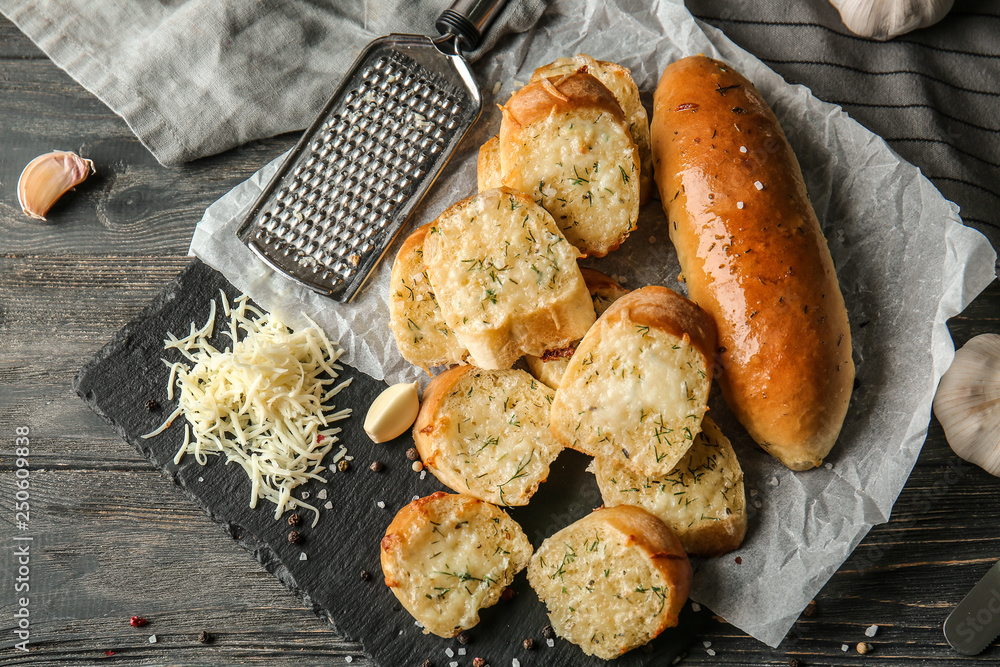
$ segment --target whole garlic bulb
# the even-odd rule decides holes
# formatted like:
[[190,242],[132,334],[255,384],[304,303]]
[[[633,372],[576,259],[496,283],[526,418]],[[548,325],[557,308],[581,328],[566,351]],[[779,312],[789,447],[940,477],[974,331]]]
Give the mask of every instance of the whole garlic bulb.
[[981,467],[995,476],[1000,476],[1000,334],[983,334],[973,338],[957,351],[952,365],[942,378],[933,401],[934,412],[944,429],[948,443],[958,456]]
[[837,8],[845,25],[854,33],[862,36],[879,40],[886,40],[914,30],[932,25],[942,19],[952,8],[955,0],[830,0],[831,4]]

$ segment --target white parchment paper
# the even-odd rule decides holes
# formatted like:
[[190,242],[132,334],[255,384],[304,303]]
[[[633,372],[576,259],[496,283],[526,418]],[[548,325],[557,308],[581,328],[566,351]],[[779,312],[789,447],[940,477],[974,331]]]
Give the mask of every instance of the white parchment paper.
[[[983,235],[961,224],[956,205],[946,201],[917,168],[901,160],[883,141],[849,118],[840,108],[815,99],[807,88],[790,85],[712,27],[700,27],[679,1],[555,0],[533,31],[504,42],[475,66],[489,107],[414,217],[413,226],[428,222],[450,204],[475,192],[476,150],[499,126],[499,114],[489,101],[504,101],[537,67],[560,56],[583,52],[630,67],[649,108],[660,71],[681,56],[702,53],[728,61],[754,82],[774,109],[799,158],[810,195],[834,257],[851,321],[858,383],[841,437],[825,468],[794,474],[760,451],[714,392],[711,414],[734,442],[744,468],[751,518],[745,545],[733,555],[697,562],[692,598],[763,642],[776,647],[808,603],[874,525],[886,522],[926,437],[934,390],[955,353],[945,320],[958,313],[994,278],[996,254]],[[191,252],[224,273],[232,283],[291,324],[302,325],[304,311],[344,345],[348,362],[366,373],[393,382],[421,377],[399,355],[386,323],[390,262],[385,262],[353,305],[337,304],[275,275],[235,238],[240,217],[278,166],[277,160],[208,208],[192,239]],[[684,292],[676,280],[679,268],[657,200],[643,210],[637,231],[611,257],[585,262],[633,287],[660,283]]]

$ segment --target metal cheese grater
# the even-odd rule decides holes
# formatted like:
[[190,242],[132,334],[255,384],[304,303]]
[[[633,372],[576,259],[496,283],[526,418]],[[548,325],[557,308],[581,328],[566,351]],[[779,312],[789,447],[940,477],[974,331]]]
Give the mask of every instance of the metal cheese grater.
[[482,96],[463,51],[472,51],[507,0],[458,0],[436,20],[436,27],[442,35],[435,39],[422,35],[388,35],[369,44],[258,199],[237,232],[240,239],[269,265],[297,282],[339,301],[349,302],[354,297],[482,111]]

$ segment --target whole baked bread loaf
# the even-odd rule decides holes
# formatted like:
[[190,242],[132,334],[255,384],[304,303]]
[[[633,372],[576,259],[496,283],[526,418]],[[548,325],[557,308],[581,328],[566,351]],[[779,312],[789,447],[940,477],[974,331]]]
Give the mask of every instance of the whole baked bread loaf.
[[742,469],[729,441],[707,415],[702,421],[702,429],[689,450],[669,474],[658,477],[648,477],[636,474],[627,467],[603,458],[594,458],[592,465],[605,506],[633,505],[644,508],[665,522],[673,531],[689,555],[706,557],[717,556],[739,548],[747,531],[746,503]]
[[508,368],[525,353],[539,355],[550,349],[559,349],[582,337],[595,319],[593,306],[577,262],[579,253],[564,237],[550,214],[525,194],[505,187],[482,192],[452,205],[430,224],[423,243],[423,255],[434,293],[448,327],[455,332],[477,366],[491,369]]
[[496,604],[504,590],[527,564],[533,550],[522,529],[501,509],[470,496],[438,492],[413,501],[401,509],[387,528],[381,543],[380,558],[386,584],[407,611],[422,624],[425,632],[444,637],[451,637],[479,623],[479,610]]
[[[531,375],[553,389],[558,388],[576,346],[574,344],[559,350],[549,350],[543,356],[525,355],[524,360]],[[593,269],[581,267],[581,272],[593,302],[596,315],[601,316],[613,302],[630,291],[610,277]]]
[[580,646],[584,653],[610,660],[653,639],[665,629],[677,624],[679,612],[687,600],[692,574],[691,565],[679,541],[662,521],[639,507],[623,506],[597,510],[545,540],[532,557],[528,569],[528,581],[547,608],[552,627],[559,636]]
[[389,299],[390,327],[401,354],[407,361],[426,370],[433,367],[460,363],[468,353],[454,332],[447,326],[431,286],[423,256],[423,244],[429,224],[416,229],[401,245],[392,268]]
[[650,133],[647,113],[641,101],[638,87],[632,77],[629,69],[613,62],[595,60],[590,56],[582,53],[571,57],[562,57],[535,70],[530,81],[537,82],[544,78],[561,76],[582,70],[594,76],[612,92],[621,107],[628,124],[629,131],[638,148],[641,166],[639,175],[640,191],[640,205],[649,201],[655,187],[653,183]]
[[500,167],[504,185],[528,193],[552,214],[567,239],[585,255],[600,257],[617,248],[635,228],[639,207],[639,176],[641,168],[638,149],[629,131],[628,123],[614,95],[595,76],[578,72],[530,83],[513,95],[504,107],[499,136]]
[[550,466],[562,449],[549,430],[549,412],[554,392],[520,369],[485,370],[470,366],[458,366],[436,376],[427,388],[413,429],[413,438],[424,465],[444,484],[456,492],[465,493],[498,505],[526,505],[541,483],[548,477]]
[[719,330],[719,383],[726,401],[750,434],[764,449],[795,471],[818,466],[837,440],[848,409],[854,378],[849,321],[831,256],[805,188],[799,164],[775,116],[753,84],[727,64],[699,55],[675,62],[664,70],[655,93],[652,133],[655,177],[690,298],[711,314]]
[[694,442],[705,414],[714,364],[715,329],[710,317],[693,302],[662,286],[648,286],[618,298],[592,327],[576,349],[554,398],[551,413],[551,431],[563,446],[617,462],[649,477],[670,473]]

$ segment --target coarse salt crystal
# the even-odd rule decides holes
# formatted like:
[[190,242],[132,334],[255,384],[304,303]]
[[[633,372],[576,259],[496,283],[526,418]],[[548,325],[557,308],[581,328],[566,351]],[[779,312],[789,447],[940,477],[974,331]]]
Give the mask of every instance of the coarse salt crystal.
[[380,501],[382,500],[378,501],[377,501],[376,505],[381,509],[385,509],[385,505],[384,501]]
[[709,656],[714,656],[716,655],[716,651],[713,649],[709,649],[706,651]]
[[865,634],[868,637],[874,637],[879,629],[879,625],[872,625],[866,629]]
[[546,639],[546,641],[547,647],[554,647],[554,640],[551,638]]
[[743,209],[744,207],[744,202],[740,201],[738,201],[737,204],[737,208],[739,209]]
[[332,501],[328,501],[328,502],[324,504],[324,508],[327,509],[331,509],[333,508],[333,504]]
[[308,500],[311,494],[308,492],[302,492],[301,495],[302,500]]
[[703,645],[706,649],[711,647],[712,643],[709,641],[705,641],[704,640]]
[[741,153],[747,153],[747,149],[745,146],[741,146],[739,150],[740,150]]
[[204,478],[200,476],[199,478],[198,476],[198,482],[203,482],[204,480]]
[[464,648],[459,648],[457,652],[459,656],[463,656],[466,655],[466,649]]
[[695,612],[700,612],[701,608],[700,604],[696,603],[692,603],[692,610]]
[[754,186],[759,190],[762,190],[764,186],[760,180],[754,182]]
[[512,667],[520,667],[520,662],[517,658],[513,658],[512,661]]
[[756,496],[759,492],[755,489],[751,489],[750,492],[750,496],[752,497]]
[[761,501],[758,500],[753,502],[753,504],[755,508],[759,509],[763,506],[762,505]]
[[422,623],[419,621],[415,621],[414,625],[421,629],[424,627]]
[[827,469],[831,469],[833,468],[833,464],[829,462],[828,462],[824,464],[824,467]]
[[454,657],[455,654],[453,649],[449,647],[445,648],[445,653],[449,658]]
[[299,559],[301,561],[306,561],[307,559],[307,554],[304,552],[300,554]]
[[149,643],[153,644],[157,642],[157,636],[154,634],[149,636],[148,641]]
[[426,478],[427,472],[426,470],[422,470],[420,474],[420,479],[422,480]]
[[450,662],[449,663],[449,667],[458,667],[459,665],[460,664],[456,661],[452,661]]
[[419,495],[414,495],[413,497],[412,495],[411,501],[415,501],[419,499]]
[[328,495],[328,493],[326,489],[321,489],[317,494],[318,498],[323,500],[327,499]]
[[772,477],[769,483],[770,483],[771,486],[776,487],[779,485],[779,481],[776,477]]
[[848,645],[846,644],[842,644],[841,649],[843,652],[847,652],[849,649]]
[[345,656],[345,662],[350,663],[354,662],[353,661],[353,656],[347,655],[349,656]]

